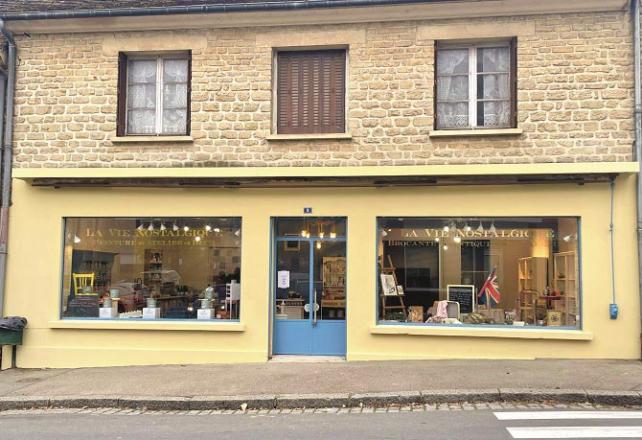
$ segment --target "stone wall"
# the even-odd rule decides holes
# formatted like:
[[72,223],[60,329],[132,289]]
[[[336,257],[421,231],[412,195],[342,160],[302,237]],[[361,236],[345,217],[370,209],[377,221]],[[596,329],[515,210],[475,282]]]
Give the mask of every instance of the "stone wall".
[[[342,166],[613,161],[630,161],[633,141],[633,65],[629,16],[624,12],[455,20],[273,28],[251,28],[147,32],[35,35],[18,37],[20,62],[18,78],[15,138],[15,167],[187,167]],[[433,81],[434,41],[456,38],[512,37],[518,37],[518,126],[524,133],[502,136],[430,137],[433,126]],[[272,127],[272,57],[275,46],[349,45],[348,127],[353,139],[335,140],[267,140]],[[117,60],[118,50],[191,49],[193,59],[192,142],[151,142],[115,143]]]

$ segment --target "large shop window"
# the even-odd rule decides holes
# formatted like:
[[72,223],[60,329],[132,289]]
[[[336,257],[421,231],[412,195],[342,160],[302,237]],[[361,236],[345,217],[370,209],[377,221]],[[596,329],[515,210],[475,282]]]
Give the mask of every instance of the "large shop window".
[[62,303],[62,317],[67,318],[142,319],[238,319],[240,311],[241,218],[66,218],[65,223],[64,267]]
[[531,326],[580,328],[580,296],[578,218],[378,218],[378,318],[382,323],[397,322],[456,325],[495,325],[515,327]]

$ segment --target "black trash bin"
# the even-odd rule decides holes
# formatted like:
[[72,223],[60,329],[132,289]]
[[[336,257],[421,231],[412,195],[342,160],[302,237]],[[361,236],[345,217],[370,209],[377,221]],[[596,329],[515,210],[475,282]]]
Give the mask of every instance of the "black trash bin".
[[[0,319],[0,348],[5,345],[12,346],[11,368],[15,368],[16,364],[16,347],[22,344],[23,334],[24,329],[27,324],[27,319],[23,317],[6,317]],[[1,354],[0,356],[0,363],[1,361]]]

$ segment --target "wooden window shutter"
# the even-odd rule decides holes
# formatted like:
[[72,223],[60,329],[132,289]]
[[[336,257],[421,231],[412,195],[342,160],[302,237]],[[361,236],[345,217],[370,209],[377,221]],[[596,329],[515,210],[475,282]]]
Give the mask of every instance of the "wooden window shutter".
[[340,133],[345,132],[345,87],[346,75],[345,68],[346,50],[321,50],[319,51],[279,52],[277,62],[277,133],[288,134]]
[[117,136],[126,136],[126,105],[127,83],[127,56],[123,53],[119,53],[118,60],[117,101],[117,122],[116,126],[117,132]]
[[518,123],[517,118],[517,57],[517,38],[512,38],[510,44],[510,100],[511,98],[510,107],[511,112],[510,117],[511,127],[516,128]]

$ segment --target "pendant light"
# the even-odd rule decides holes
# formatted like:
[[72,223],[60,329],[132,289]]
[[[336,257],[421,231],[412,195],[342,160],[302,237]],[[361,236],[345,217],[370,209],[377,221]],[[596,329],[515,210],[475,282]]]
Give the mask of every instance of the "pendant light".
[[152,231],[154,230],[154,226],[152,222],[151,221],[147,229],[148,231]]
[[454,242],[458,244],[460,244],[462,240],[460,236],[458,235],[456,235],[453,239]]
[[205,231],[210,232],[212,229],[212,227],[208,224],[207,223],[204,227]]
[[175,221],[172,227],[172,230],[176,232],[177,230],[178,232],[179,228],[177,224],[176,223]]
[[160,231],[165,231],[167,229],[165,225],[161,222],[160,227],[159,226]]
[[490,233],[494,234],[496,233],[496,229],[494,223],[495,222],[492,222],[489,230]]
[[136,229],[139,231],[140,231],[144,230],[144,226],[142,222],[141,223]]
[[190,230],[190,227],[186,225],[183,227],[183,229],[186,233],[187,232]]
[[201,241],[201,237],[199,236],[195,236],[194,240],[197,242],[200,242]]
[[81,242],[80,236],[79,238],[77,235],[74,235],[73,241],[76,245],[77,244]]
[[322,246],[321,242],[319,241],[317,241],[316,244],[316,248],[320,250]]
[[470,232],[472,231],[472,227],[466,222],[464,227],[464,231],[466,232]]
[[477,229],[477,232],[483,233],[484,231],[484,229],[481,220]]

